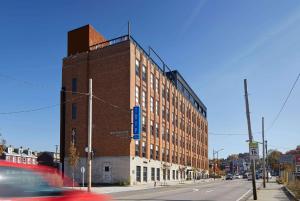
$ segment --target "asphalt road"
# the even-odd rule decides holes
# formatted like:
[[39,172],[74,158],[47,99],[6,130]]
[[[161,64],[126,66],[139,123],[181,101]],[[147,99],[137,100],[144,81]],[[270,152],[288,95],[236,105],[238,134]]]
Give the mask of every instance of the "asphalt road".
[[130,200],[135,201],[135,200],[152,201],[215,201],[242,201],[241,197],[251,189],[251,182],[247,181],[243,179],[236,179],[238,180],[224,181],[217,181],[208,183],[204,183],[189,185],[181,185],[152,189],[143,190],[126,192],[118,193],[111,194],[115,200],[126,201]]

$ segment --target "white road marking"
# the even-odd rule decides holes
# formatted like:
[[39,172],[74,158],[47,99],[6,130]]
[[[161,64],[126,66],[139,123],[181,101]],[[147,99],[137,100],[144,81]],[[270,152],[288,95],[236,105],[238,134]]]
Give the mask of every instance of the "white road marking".
[[245,193],[238,199],[235,201],[239,201],[245,197],[252,189],[250,189]]
[[199,191],[199,189],[193,189],[193,192]]
[[209,191],[205,191],[208,193],[215,191],[213,190],[207,190]]

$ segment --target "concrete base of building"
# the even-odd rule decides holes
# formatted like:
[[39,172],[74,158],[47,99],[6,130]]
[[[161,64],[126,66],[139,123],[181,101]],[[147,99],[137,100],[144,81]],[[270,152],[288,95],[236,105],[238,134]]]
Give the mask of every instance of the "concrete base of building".
[[[117,156],[113,157],[95,157],[92,162],[92,184],[106,184],[129,185],[135,185],[149,183],[153,182],[153,185],[164,182],[173,181],[179,181],[206,178],[208,177],[208,171],[204,170],[199,170],[195,171],[192,167],[188,166],[184,166],[172,163],[164,162],[156,160],[132,156]],[[77,183],[82,184],[84,176],[84,183],[87,183],[87,167],[86,158],[81,157],[78,163],[74,169],[74,178]],[[68,158],[65,158],[65,173],[68,177],[73,178],[73,168],[69,166],[68,162]],[[82,167],[84,167],[85,171],[83,174],[81,171]]]

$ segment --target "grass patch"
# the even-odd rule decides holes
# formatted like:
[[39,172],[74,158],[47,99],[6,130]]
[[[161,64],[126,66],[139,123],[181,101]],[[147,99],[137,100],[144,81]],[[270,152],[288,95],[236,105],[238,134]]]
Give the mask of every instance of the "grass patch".
[[295,195],[297,199],[300,199],[300,180],[295,180],[297,181],[292,181],[287,184],[287,186]]

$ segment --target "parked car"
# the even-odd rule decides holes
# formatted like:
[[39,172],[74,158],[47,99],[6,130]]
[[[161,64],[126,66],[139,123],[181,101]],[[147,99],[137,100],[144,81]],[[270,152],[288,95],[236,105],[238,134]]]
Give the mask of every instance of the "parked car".
[[243,175],[243,179],[247,179],[248,177],[248,173],[244,173]]
[[226,176],[226,180],[233,180],[233,175],[231,174],[227,174]]
[[247,177],[248,182],[249,181],[252,180],[252,174],[250,172]]
[[55,169],[43,166],[19,164],[10,162],[0,161],[0,200],[21,201],[60,201],[64,200],[73,201],[77,200],[78,201],[97,200],[102,201],[111,199],[107,196],[94,194],[83,191],[76,190],[63,188],[64,185],[69,185],[73,182],[67,178],[63,180],[61,175]]

